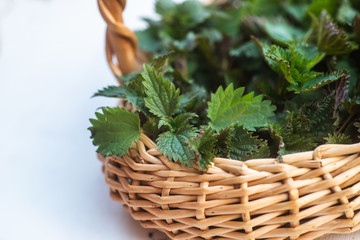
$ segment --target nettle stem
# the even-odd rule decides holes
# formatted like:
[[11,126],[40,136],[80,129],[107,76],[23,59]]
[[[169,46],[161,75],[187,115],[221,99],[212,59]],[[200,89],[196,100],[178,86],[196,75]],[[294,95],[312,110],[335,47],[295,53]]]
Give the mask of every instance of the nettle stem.
[[342,131],[346,126],[349,122],[353,116],[353,114],[350,114],[346,120],[337,132],[337,135],[341,133]]

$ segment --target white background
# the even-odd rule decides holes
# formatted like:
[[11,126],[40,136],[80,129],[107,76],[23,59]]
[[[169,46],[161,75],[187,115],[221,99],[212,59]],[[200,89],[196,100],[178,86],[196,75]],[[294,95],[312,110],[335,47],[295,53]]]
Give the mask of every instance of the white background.
[[[105,25],[99,13],[95,0],[0,0],[0,185],[0,240],[18,240],[22,239],[37,240],[77,240],[81,239],[94,240],[148,240],[148,231],[141,228],[123,209],[121,205],[111,200],[101,172],[101,165],[95,155],[95,150],[89,138],[88,121],[98,106],[115,105],[116,100],[90,97],[97,89],[116,82],[105,61],[104,46],[104,37]],[[139,16],[153,16],[153,0],[129,0],[125,14],[125,22],[132,30],[145,27]],[[341,237],[329,237],[325,239],[360,239],[360,234]],[[163,238],[155,234],[154,240]]]

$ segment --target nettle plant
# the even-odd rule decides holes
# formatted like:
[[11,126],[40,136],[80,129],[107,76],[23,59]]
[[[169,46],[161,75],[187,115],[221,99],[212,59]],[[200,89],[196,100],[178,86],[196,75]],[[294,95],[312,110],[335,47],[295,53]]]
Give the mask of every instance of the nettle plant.
[[90,119],[93,142],[100,154],[120,156],[127,153],[133,142],[138,140],[142,132],[155,141],[160,152],[170,160],[192,167],[196,166],[205,170],[216,156],[240,160],[259,158],[276,157],[289,153],[312,150],[318,145],[326,143],[340,144],[360,141],[360,52],[357,47],[360,42],[360,2],[351,0],[335,1],[294,1],[266,0],[232,1],[206,6],[197,1],[186,1],[178,5],[170,0],[157,0],[155,10],[160,16],[160,20],[145,19],[149,26],[144,30],[136,32],[140,48],[152,59],[149,64],[145,64],[142,71],[121,77],[124,86],[109,86],[97,92],[95,96],[123,98],[137,108],[135,113],[124,109],[107,107],[96,113],[96,119]]

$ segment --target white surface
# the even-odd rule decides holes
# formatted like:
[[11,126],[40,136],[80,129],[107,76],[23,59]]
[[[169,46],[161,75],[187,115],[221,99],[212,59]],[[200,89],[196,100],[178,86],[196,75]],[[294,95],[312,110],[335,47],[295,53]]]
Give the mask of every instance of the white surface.
[[[80,0],[27,0],[15,0],[4,16],[0,17],[0,110],[0,240],[34,239],[39,240],[76,240],[80,239],[95,240],[148,240],[147,234],[119,205],[111,200],[100,169],[101,165],[96,159],[93,147],[86,129],[89,125],[88,118],[93,117],[95,109],[100,106],[116,104],[115,100],[99,98],[90,99],[91,95],[98,89],[109,84],[116,84],[106,64],[104,53],[104,37],[105,25],[97,9],[96,1]],[[152,15],[153,1],[145,0],[129,0],[125,15],[125,21],[132,29],[144,26],[138,17]],[[336,236],[328,239],[360,239],[359,235]]]

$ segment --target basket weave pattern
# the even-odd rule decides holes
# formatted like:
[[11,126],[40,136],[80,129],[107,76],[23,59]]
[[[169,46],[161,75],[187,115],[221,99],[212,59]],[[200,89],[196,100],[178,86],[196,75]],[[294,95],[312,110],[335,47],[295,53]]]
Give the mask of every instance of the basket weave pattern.
[[155,228],[166,233],[172,239],[269,239],[273,240],[288,239],[314,239],[328,233],[348,233],[360,229],[360,144],[346,145],[325,145],[318,147],[315,151],[293,154],[284,156],[281,163],[278,159],[260,159],[243,162],[228,159],[214,158],[214,165],[204,172],[181,166],[166,159],[156,148],[156,144],[143,134],[138,142],[134,143],[128,154],[122,157],[112,156],[103,159],[106,182],[110,187],[111,197],[116,201],[123,203],[134,219],[138,220],[144,228]]
[[[259,159],[242,162],[229,159],[215,158],[212,166],[205,172],[179,165],[170,161],[160,154],[155,143],[143,133],[138,142],[133,144],[127,155],[120,157],[115,156],[99,157],[103,164],[106,182],[109,186],[111,197],[116,201],[121,202],[136,220],[145,228],[154,228],[164,232],[172,239],[246,239],[250,240],[261,239],[277,240],[288,239],[314,239],[329,233],[348,233],[360,229],[360,144],[346,145],[323,145],[312,151],[287,155],[280,159]],[[106,45],[107,60],[113,73],[118,77],[139,68],[136,36],[124,25],[122,15],[126,0],[98,0],[100,10],[108,25]],[[130,109],[131,105],[121,100],[120,106]]]

